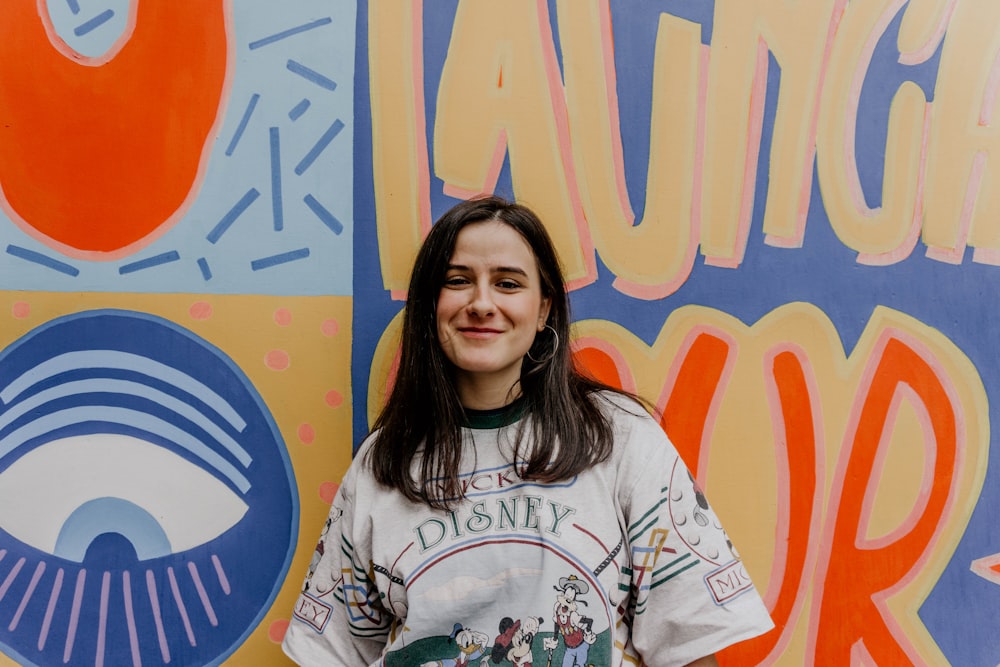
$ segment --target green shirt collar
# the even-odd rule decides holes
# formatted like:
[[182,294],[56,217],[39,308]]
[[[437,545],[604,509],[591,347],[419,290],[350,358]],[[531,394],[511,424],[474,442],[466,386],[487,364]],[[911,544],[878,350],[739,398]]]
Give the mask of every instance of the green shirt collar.
[[471,429],[481,430],[498,429],[516,422],[522,417],[525,410],[525,402],[523,396],[506,405],[498,408],[486,410],[478,410],[465,408],[465,421],[464,426]]

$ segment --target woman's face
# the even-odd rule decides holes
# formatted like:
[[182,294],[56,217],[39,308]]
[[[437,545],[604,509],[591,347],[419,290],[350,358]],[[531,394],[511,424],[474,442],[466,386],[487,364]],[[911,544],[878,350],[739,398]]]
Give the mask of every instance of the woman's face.
[[531,346],[537,332],[543,329],[549,312],[550,300],[542,294],[540,277],[535,257],[527,242],[515,229],[502,222],[490,220],[467,225],[459,232],[437,303],[436,318],[438,339],[444,353],[456,368],[456,384],[460,399],[466,407],[480,409],[499,407],[515,396],[509,391],[519,379],[523,358]]

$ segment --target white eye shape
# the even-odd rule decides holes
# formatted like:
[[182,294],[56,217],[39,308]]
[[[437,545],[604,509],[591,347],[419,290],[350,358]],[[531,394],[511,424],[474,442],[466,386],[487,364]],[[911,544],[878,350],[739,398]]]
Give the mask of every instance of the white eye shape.
[[225,484],[205,470],[162,447],[135,437],[117,434],[92,434],[55,440],[33,449],[0,473],[0,527],[24,543],[67,560],[82,562],[93,539],[104,533],[118,533],[130,541],[141,561],[191,549],[215,538],[239,522],[249,509],[246,503]]

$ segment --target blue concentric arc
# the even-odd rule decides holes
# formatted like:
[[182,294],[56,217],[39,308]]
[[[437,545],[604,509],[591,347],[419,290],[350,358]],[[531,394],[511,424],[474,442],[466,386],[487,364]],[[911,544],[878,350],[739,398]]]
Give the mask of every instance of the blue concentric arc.
[[19,418],[31,411],[37,410],[49,402],[61,398],[91,393],[111,393],[126,396],[137,396],[159,404],[178,414],[196,424],[225,446],[240,462],[245,467],[250,465],[251,457],[248,452],[214,422],[192,406],[162,391],[138,382],[109,378],[71,381],[39,392],[13,405],[0,416],[0,430],[5,429]]
[[129,371],[157,379],[186,392],[208,405],[241,432],[246,426],[245,420],[215,391],[195,378],[172,367],[144,356],[115,350],[86,350],[69,352],[55,356],[33,367],[16,378],[0,391],[0,401],[8,405],[19,395],[32,386],[65,372],[95,369],[109,369]]

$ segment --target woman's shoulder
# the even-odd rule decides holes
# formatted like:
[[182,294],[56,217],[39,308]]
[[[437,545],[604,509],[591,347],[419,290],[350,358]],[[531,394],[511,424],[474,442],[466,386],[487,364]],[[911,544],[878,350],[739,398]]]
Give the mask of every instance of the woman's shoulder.
[[590,394],[590,398],[601,411],[615,424],[620,422],[631,423],[651,421],[652,417],[646,404],[639,398],[627,393],[605,389],[596,391]]
[[356,460],[369,451],[373,446],[378,437],[380,431],[376,429],[368,432],[362,439],[355,451],[355,458]]
[[[387,455],[385,449],[378,448],[378,439],[386,434],[381,429],[375,428],[368,433],[361,441],[354,453],[351,463],[345,475],[345,481],[349,476],[352,482],[359,485],[370,485],[383,492],[388,487],[376,481],[376,467],[375,458]],[[413,453],[410,465],[412,470],[418,470],[421,460],[425,453],[425,448],[421,442]]]
[[371,450],[376,439],[377,431],[373,431],[366,435],[353,453],[351,460],[341,482],[341,486],[352,491],[359,485],[363,486],[368,483],[369,479],[374,479],[370,459]]
[[659,419],[651,413],[652,407],[638,398],[628,394],[605,390],[594,394],[594,400],[607,417],[611,425],[614,436],[613,458],[620,462],[622,458],[657,459],[665,455],[669,458],[676,453]]

